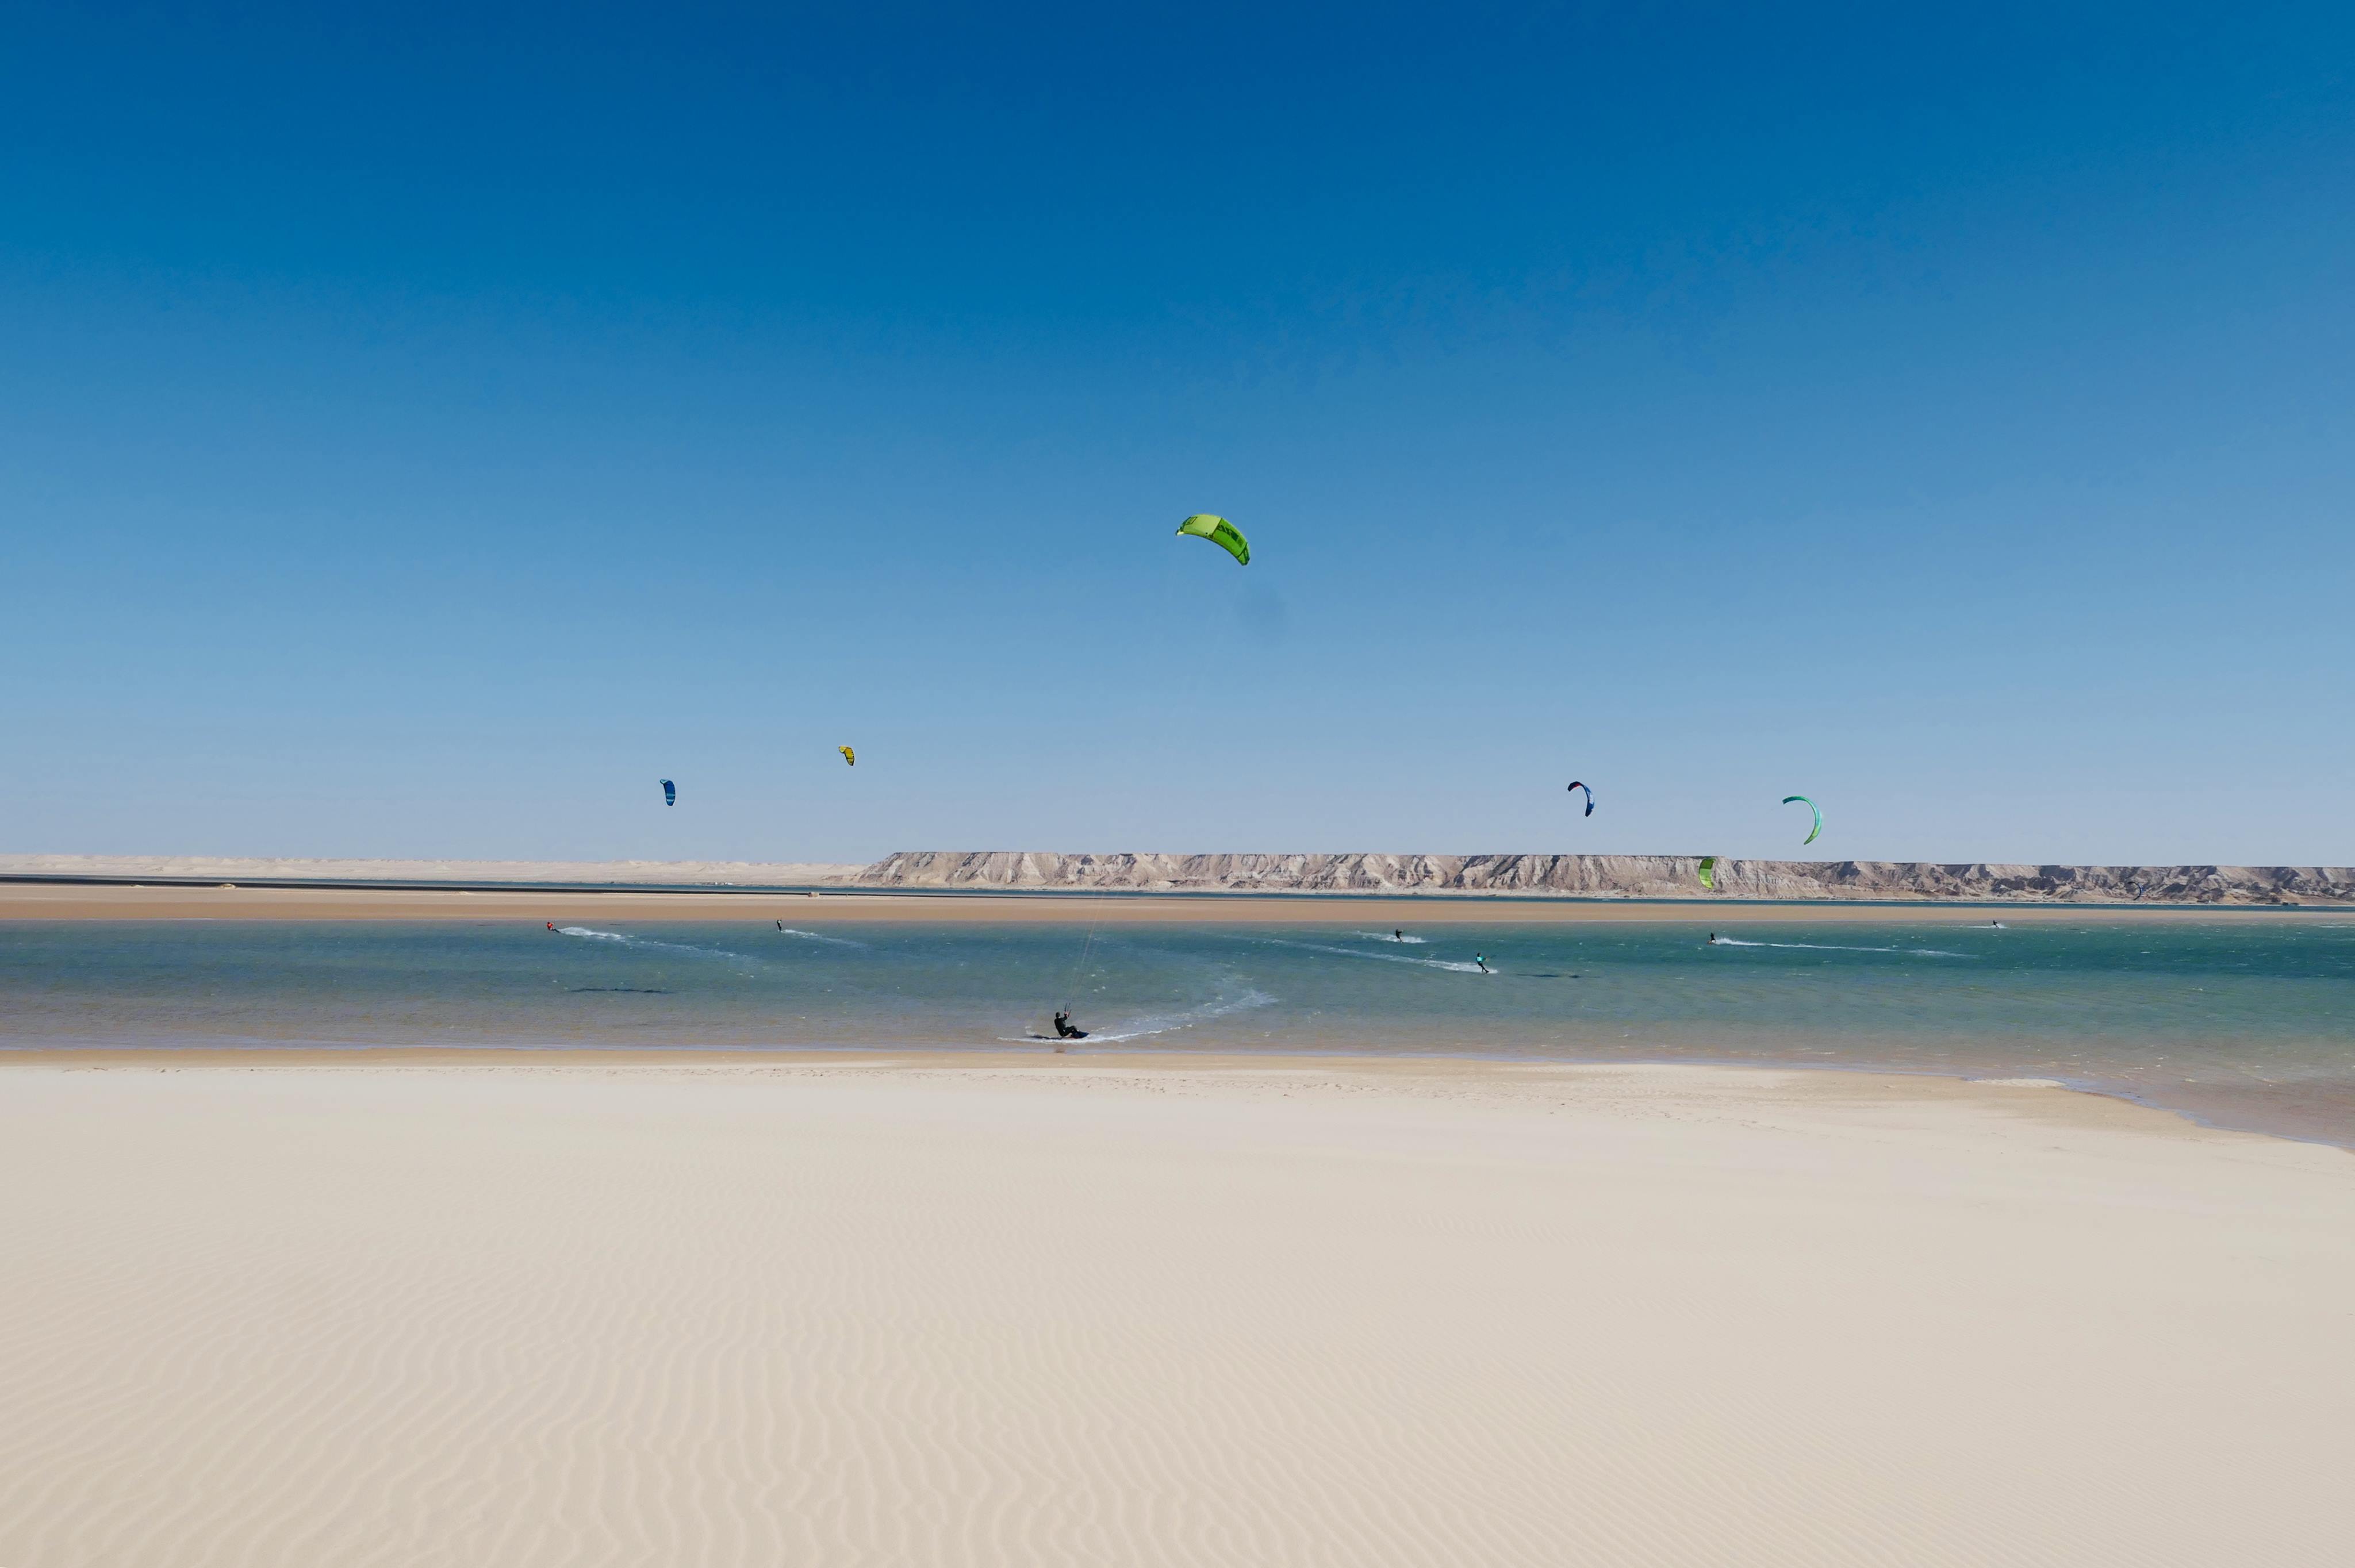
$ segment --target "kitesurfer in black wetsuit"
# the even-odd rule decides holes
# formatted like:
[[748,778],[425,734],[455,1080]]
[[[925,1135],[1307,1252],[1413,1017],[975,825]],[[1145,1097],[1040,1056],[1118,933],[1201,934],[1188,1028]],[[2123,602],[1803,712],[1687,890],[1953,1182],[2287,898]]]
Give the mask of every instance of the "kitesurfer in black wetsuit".
[[1063,1039],[1082,1039],[1087,1037],[1086,1032],[1078,1029],[1071,1024],[1068,1012],[1059,1010],[1054,1015],[1053,1023],[1058,1037]]

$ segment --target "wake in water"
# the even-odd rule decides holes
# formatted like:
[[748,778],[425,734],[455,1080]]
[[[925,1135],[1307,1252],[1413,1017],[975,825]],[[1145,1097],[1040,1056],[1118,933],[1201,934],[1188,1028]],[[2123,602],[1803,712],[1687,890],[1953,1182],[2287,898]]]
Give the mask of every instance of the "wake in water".
[[613,943],[637,949],[668,952],[742,963],[758,963],[754,958],[729,950],[662,941],[581,927],[558,927],[559,935],[579,938]]
[[1867,947],[1806,943],[1785,943],[1745,940],[1721,936],[1715,938],[1710,945],[1732,947],[1905,954],[1918,956],[1962,959],[1973,955],[1939,949],[1909,948],[1893,946]]
[[778,929],[780,934],[819,943],[864,950],[868,949],[868,944],[817,932],[779,926]]
[[[1116,1043],[1175,1033],[1216,1019],[1273,1004],[1277,999],[1254,988],[1237,995],[1222,997],[1178,1012],[1149,1015],[1103,1030],[1088,1030],[1084,1042],[1070,1042],[1074,1044]],[[1030,1034],[1019,1037],[1004,1037],[1010,1043],[1047,1040],[1065,1044],[1052,1035]]]
[[1500,972],[1492,968],[1486,969],[1475,963],[1376,953],[1312,943],[1289,941],[1278,938],[1263,938],[1267,944],[1350,958],[1426,967],[1455,972],[1476,974],[1493,974]]
[[1424,945],[1426,939],[1418,936],[1389,933],[1359,931],[1351,933],[1361,939],[1407,945]]
[[1273,1004],[1276,999],[1254,988],[1236,996],[1221,998],[1179,1012],[1146,1016],[1109,1031],[1090,1033],[1091,1040],[1118,1042],[1173,1033],[1212,1020]]

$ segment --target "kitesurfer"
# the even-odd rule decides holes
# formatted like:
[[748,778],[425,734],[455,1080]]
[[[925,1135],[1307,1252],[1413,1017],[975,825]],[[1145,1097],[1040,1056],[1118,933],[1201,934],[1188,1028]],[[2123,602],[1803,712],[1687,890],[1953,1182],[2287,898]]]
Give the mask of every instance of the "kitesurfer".
[[548,931],[553,932],[558,930],[551,920],[546,923]]
[[1403,934],[1402,929],[1394,929],[1393,938],[1394,941],[1403,943]]
[[1717,945],[1719,940],[1717,936],[1713,931],[1708,934],[1707,945]]
[[1054,1015],[1053,1023],[1058,1037],[1061,1039],[1082,1039],[1087,1037],[1086,1033],[1072,1026],[1068,1011],[1058,1011]]
[[1485,956],[1476,952],[1475,961],[1480,971],[1485,974],[1491,973],[1485,962]]

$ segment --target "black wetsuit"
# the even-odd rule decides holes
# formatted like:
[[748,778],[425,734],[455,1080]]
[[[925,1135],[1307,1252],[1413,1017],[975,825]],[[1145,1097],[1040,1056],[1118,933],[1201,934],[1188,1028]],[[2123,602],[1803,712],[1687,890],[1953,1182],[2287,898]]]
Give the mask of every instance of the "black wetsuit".
[[1082,1039],[1087,1037],[1086,1033],[1072,1026],[1068,1012],[1059,1012],[1054,1016],[1054,1027],[1059,1038],[1069,1039]]

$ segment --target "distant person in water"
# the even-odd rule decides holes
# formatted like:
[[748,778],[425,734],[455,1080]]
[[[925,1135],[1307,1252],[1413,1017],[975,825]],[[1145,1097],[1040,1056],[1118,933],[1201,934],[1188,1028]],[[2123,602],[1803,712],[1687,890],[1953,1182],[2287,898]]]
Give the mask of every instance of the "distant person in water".
[[1058,1011],[1054,1015],[1053,1022],[1057,1036],[1061,1039],[1082,1039],[1087,1037],[1086,1033],[1072,1026],[1068,1011]]
[[1719,938],[1713,931],[1708,934],[1707,945],[1717,945]]
[[1403,934],[1402,929],[1394,929],[1393,938],[1394,941],[1403,942]]
[[1486,964],[1484,956],[1476,952],[1475,962],[1482,973],[1487,974],[1491,972]]
[[551,932],[558,930],[551,920],[547,923],[547,929]]

